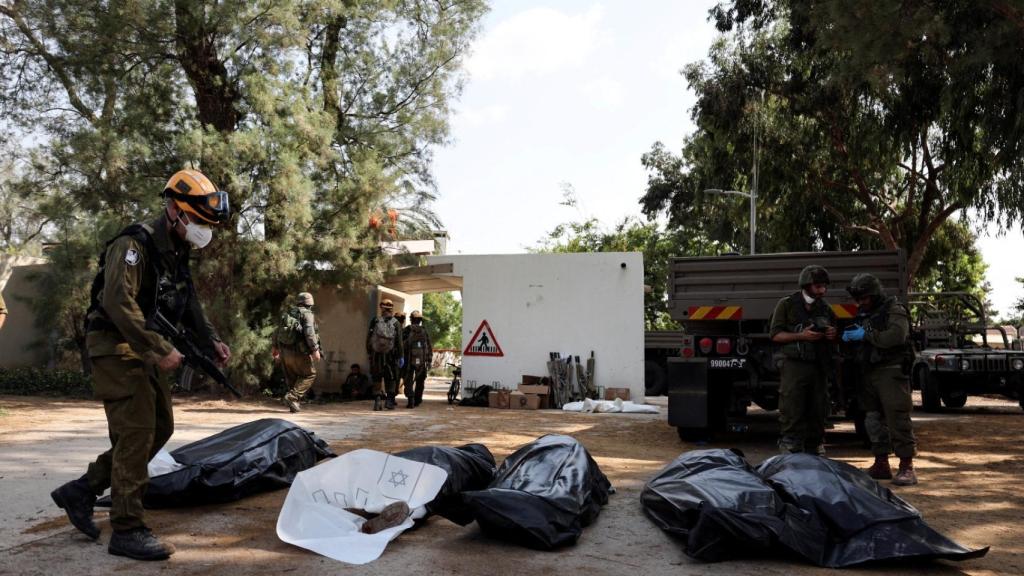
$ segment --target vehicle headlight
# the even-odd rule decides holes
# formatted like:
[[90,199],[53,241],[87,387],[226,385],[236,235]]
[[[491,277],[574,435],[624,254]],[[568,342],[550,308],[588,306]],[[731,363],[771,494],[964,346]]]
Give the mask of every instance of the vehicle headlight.
[[966,371],[970,370],[971,369],[971,365],[970,361],[966,359],[962,359],[960,362],[960,366],[961,370]]
[[1012,361],[1012,368],[1019,371],[1024,369],[1024,359],[1018,358],[1013,360]]

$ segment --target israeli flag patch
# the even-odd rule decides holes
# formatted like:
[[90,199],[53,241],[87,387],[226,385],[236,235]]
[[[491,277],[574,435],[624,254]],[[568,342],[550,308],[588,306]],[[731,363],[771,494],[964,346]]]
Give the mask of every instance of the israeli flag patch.
[[133,249],[128,249],[125,255],[124,259],[125,263],[131,266],[135,266],[139,262],[140,256],[137,250]]

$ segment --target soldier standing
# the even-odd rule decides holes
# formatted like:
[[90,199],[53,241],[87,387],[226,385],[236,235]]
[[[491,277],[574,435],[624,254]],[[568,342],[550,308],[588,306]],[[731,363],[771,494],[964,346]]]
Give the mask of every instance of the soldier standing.
[[50,494],[56,504],[64,509],[74,527],[95,540],[101,533],[93,521],[93,507],[98,496],[111,487],[110,523],[114,531],[107,552],[141,560],[166,560],[174,551],[173,547],[158,540],[146,526],[142,499],[148,482],[147,464],[174,432],[170,378],[162,377],[179,367],[184,357],[168,340],[152,329],[149,321],[158,311],[172,323],[182,325],[201,345],[213,351],[222,366],[230,359],[230,348],[219,339],[196,297],[189,268],[190,248],[204,248],[213,236],[210,226],[225,222],[229,215],[228,196],[197,170],[183,170],[173,174],[162,192],[167,201],[159,217],[150,223],[129,226],[108,243],[92,288],[86,340],[91,363],[95,398],[103,401],[112,447],[89,465],[86,475],[63,485]]
[[404,359],[401,327],[393,314],[393,302],[389,299],[383,299],[380,304],[380,315],[373,318],[370,323],[366,343],[367,352],[370,356],[371,378],[374,389],[374,399],[373,410],[378,411],[385,407],[389,410],[396,408],[397,382],[400,371],[404,364]]
[[312,309],[314,302],[312,294],[308,292],[298,293],[296,302],[283,317],[281,325],[275,334],[274,357],[281,358],[286,384],[289,390],[281,400],[293,414],[300,411],[300,402],[316,380],[316,363],[321,360],[321,344],[316,321]]
[[423,318],[420,311],[414,310],[410,316],[411,324],[403,330],[403,340],[405,351],[405,387],[404,392],[408,400],[407,408],[413,408],[421,404],[425,386],[425,381],[432,359],[432,346],[429,334],[423,324]]
[[[864,319],[861,324],[843,332],[842,341],[862,343],[855,358],[863,374],[863,387],[861,399],[865,413],[865,427],[871,442],[875,461],[867,472],[874,479],[891,479],[894,485],[913,485],[918,483],[912,460],[916,453],[916,441],[913,433],[911,419],[912,403],[909,370],[914,356],[909,339],[909,315],[905,307],[894,297],[884,297],[881,283],[877,277],[867,273],[854,276],[847,290],[857,302],[860,314]],[[888,455],[893,451],[899,459],[898,473],[893,477]]]
[[822,266],[812,265],[804,268],[799,275],[800,290],[780,300],[773,313],[770,331],[771,341],[782,344],[784,359],[781,371],[779,410],[781,427],[779,445],[781,453],[807,452],[823,455],[826,420],[829,415],[828,378],[832,361],[831,341],[836,339],[835,315],[824,298],[830,283],[828,272]]

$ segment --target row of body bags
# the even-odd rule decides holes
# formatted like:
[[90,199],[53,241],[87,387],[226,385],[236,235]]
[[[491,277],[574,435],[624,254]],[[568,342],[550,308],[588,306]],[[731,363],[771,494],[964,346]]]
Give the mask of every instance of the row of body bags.
[[[316,435],[284,419],[263,419],[231,428],[213,436],[157,456],[150,464],[150,481],[143,503],[149,508],[175,507],[232,501],[257,492],[291,486],[277,522],[277,534],[284,541],[345,562],[360,564],[379,558],[388,542],[430,515],[438,515],[464,527],[475,520],[486,535],[538,549],[550,550],[575,543],[615,491],[585,448],[572,437],[547,434],[513,452],[498,467],[492,454],[482,443],[456,447],[426,446],[391,454],[361,448],[316,466],[317,461],[334,455]],[[658,527],[680,540],[686,553],[695,559],[713,561],[786,553],[820,566],[843,567],[874,561],[912,558],[961,560],[984,555],[988,549],[966,549],[928,527],[917,510],[859,470],[844,463],[803,453],[770,458],[754,468],[735,450],[713,449],[685,452],[646,484],[641,495],[642,510]],[[412,512],[401,523],[371,535],[360,531],[368,513],[377,513],[396,501],[404,501]]]

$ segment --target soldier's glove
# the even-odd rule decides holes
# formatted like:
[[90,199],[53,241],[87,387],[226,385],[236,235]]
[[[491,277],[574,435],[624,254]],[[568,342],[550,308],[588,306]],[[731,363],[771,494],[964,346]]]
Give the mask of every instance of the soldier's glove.
[[405,362],[405,361],[404,357],[400,358],[399,359],[399,368],[404,368]]
[[846,329],[842,335],[842,340],[845,342],[857,341],[861,341],[864,339],[865,333],[863,326],[857,326]]

